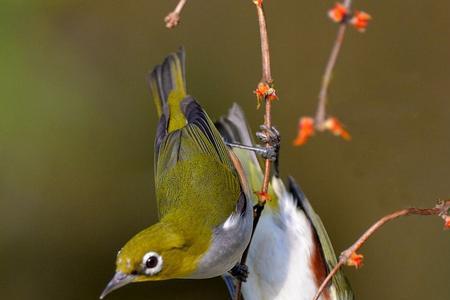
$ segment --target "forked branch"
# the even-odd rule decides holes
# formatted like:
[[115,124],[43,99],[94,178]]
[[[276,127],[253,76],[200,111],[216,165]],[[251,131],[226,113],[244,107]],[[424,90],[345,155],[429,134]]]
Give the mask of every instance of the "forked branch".
[[332,278],[343,265],[349,265],[357,267],[361,266],[363,256],[356,253],[375,232],[388,222],[401,217],[413,215],[428,216],[437,216],[444,219],[444,226],[446,229],[450,229],[450,219],[449,215],[450,205],[450,200],[445,201],[440,201],[434,208],[408,208],[396,211],[381,218],[375,223],[350,247],[341,253],[338,263],[336,265],[321,284],[313,300],[318,300],[324,289],[328,285]]
[[[334,68],[341,49],[345,34],[348,22],[346,14],[344,15],[344,19],[340,21],[340,23],[335,42],[328,60],[322,80],[321,86],[319,94],[319,99],[315,119],[316,126],[318,130],[325,130],[326,108],[328,94],[328,90]],[[346,0],[343,5],[348,12],[351,6],[351,0]]]
[[327,115],[326,107],[328,100],[328,92],[333,73],[344,39],[347,28],[349,24],[362,33],[365,31],[372,16],[364,12],[356,10],[351,13],[351,0],[346,0],[342,3],[336,3],[334,7],[328,11],[328,15],[332,21],[339,24],[337,35],[325,68],[318,97],[318,103],[315,116],[314,118],[307,116],[300,118],[298,127],[299,129],[298,134],[293,143],[296,146],[303,146],[315,132],[329,131],[333,134],[347,140],[351,139],[350,135],[338,118]]

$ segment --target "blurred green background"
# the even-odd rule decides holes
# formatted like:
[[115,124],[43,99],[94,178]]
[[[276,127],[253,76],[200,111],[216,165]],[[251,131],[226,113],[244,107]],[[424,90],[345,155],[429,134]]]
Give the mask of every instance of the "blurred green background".
[[[262,121],[262,112],[255,110],[256,99],[252,93],[260,77],[259,39],[255,10],[251,1],[190,1],[183,14],[181,26],[172,31],[165,30],[162,19],[176,5],[175,0],[93,1],[36,1],[2,0],[0,12],[0,256],[1,267],[0,294],[1,299],[96,299],[112,275],[116,251],[132,234],[155,221],[155,206],[153,194],[153,142],[156,120],[145,79],[146,73],[168,53],[184,45],[187,52],[188,89],[213,117],[219,117],[235,100],[243,107],[254,130]],[[284,138],[281,161],[282,173],[296,176],[322,218],[338,252],[349,245],[377,218],[396,209],[411,206],[433,206],[436,199],[450,197],[450,98],[450,1],[356,1],[355,6],[372,14],[374,19],[365,35],[349,29],[331,87],[329,112],[343,120],[354,137],[349,143],[325,133],[316,136],[304,148],[293,148],[290,143],[296,134],[298,117],[314,114],[321,75],[338,27],[326,18],[326,11],[335,1],[266,1],[274,76],[280,99],[274,106],[273,120]],[[361,270],[346,269],[358,299],[450,299],[450,238],[439,219],[412,217],[389,224],[361,249],[367,260]],[[130,285],[113,293],[107,299],[226,299],[225,288],[220,279],[206,280],[181,280]]]

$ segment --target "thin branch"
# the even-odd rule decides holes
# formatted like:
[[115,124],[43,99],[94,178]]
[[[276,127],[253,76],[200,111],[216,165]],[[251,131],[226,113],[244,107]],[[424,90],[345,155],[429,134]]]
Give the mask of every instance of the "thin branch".
[[[259,86],[264,86],[269,88],[264,92],[263,97],[265,101],[265,106],[264,125],[269,129],[272,127],[271,112],[272,97],[275,96],[275,91],[272,86],[273,82],[271,73],[270,56],[268,35],[263,4],[263,0],[253,0],[257,10],[261,46],[262,68],[262,77]],[[268,159],[265,160],[264,177],[260,194],[263,195],[267,195],[269,185],[271,169],[271,161]],[[265,197],[261,197],[258,203],[254,208],[254,219],[252,237],[257,225],[266,201]],[[241,293],[242,281],[238,280],[236,287],[235,299],[237,300],[241,299]],[[251,241],[251,239],[240,261],[241,265],[245,265]],[[271,146],[267,142],[266,147]]]
[[171,29],[177,26],[180,20],[180,15],[183,8],[187,1],[188,0],[179,0],[179,1],[175,9],[166,16],[164,20],[167,28]]
[[[326,115],[326,107],[328,95],[328,90],[334,68],[341,49],[345,34],[347,26],[347,20],[344,18],[339,27],[336,38],[335,42],[328,60],[322,80],[321,88],[320,88],[318,105],[315,118],[316,124],[317,129],[324,130]],[[343,5],[349,12],[351,5],[351,0],[346,0]]]
[[[272,100],[268,98],[270,98],[271,94],[275,94],[272,85],[273,81],[271,73],[270,56],[268,35],[263,4],[263,0],[253,0],[256,6],[258,17],[260,36],[261,47],[262,65],[262,78],[260,84],[269,86],[271,91],[267,91],[264,97],[265,103],[265,107],[264,124],[269,130],[272,126],[271,112],[271,108]],[[271,161],[267,158],[265,161],[265,170],[263,183],[261,189],[261,194],[267,194],[268,190],[269,183],[270,177]],[[270,144],[266,144],[266,148],[270,146]]]
[[353,245],[341,253],[338,263],[336,265],[321,284],[313,300],[318,300],[325,287],[328,285],[332,278],[341,267],[348,262],[352,255],[356,253],[366,242],[375,232],[388,222],[400,217],[413,215],[428,216],[438,216],[442,218],[448,223],[448,215],[450,207],[450,200],[446,200],[437,204],[434,208],[409,208],[397,211],[390,214],[381,218],[368,229]]
[[[267,29],[264,10],[262,0],[253,0],[256,6],[258,17],[261,44],[262,64],[262,77],[261,82],[266,84],[271,85],[273,80],[272,79],[271,73],[270,56],[269,45]],[[269,117],[269,123],[270,121],[270,115]]]

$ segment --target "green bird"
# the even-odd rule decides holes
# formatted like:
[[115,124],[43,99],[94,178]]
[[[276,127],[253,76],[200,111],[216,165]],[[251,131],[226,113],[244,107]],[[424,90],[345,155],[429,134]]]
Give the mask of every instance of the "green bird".
[[186,93],[185,74],[185,50],[181,50],[168,56],[161,65],[156,66],[149,76],[149,84],[159,119],[155,141],[155,183],[156,199],[159,216],[159,222],[141,231],[129,240],[118,253],[116,261],[116,273],[99,298],[102,298],[112,291],[132,282],[136,282],[184,278],[198,279],[215,277],[227,272],[238,263],[251,237],[253,218],[252,210],[253,194],[246,182],[243,170],[234,154],[227,148],[213,123],[197,101]]

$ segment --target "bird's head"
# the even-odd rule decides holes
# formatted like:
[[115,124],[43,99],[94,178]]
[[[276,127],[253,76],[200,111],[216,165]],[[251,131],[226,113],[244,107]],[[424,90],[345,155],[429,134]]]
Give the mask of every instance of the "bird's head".
[[185,239],[169,225],[162,223],[158,223],[140,232],[128,241],[125,245],[118,253],[116,263],[116,273],[105,289],[99,299],[101,299],[114,290],[133,282],[150,281],[161,280],[175,278],[182,278],[194,272],[200,255],[196,250],[189,246]]

